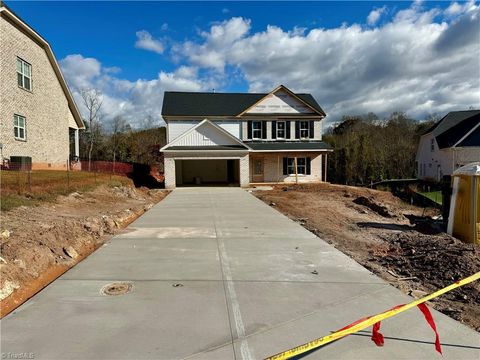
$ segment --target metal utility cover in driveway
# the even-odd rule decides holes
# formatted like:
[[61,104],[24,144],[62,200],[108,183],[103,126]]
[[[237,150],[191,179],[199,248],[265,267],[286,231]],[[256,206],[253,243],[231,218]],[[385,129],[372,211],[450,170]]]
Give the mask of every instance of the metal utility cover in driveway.
[[[329,333],[357,319],[409,301],[408,297],[362,267],[348,257],[243,190],[236,188],[187,188],[176,190],[103,247],[1,321],[1,344],[3,354],[33,353],[37,359],[259,359]],[[434,335],[419,313],[414,309],[382,323],[382,332],[386,338],[384,348],[375,347],[366,331],[350,336],[310,354],[306,358],[321,359],[439,359],[433,345]],[[480,336],[474,331],[446,316],[433,311],[442,342],[445,359],[478,359],[480,355]],[[116,296],[107,296],[101,292],[105,286],[114,283],[132,284],[129,292]]]

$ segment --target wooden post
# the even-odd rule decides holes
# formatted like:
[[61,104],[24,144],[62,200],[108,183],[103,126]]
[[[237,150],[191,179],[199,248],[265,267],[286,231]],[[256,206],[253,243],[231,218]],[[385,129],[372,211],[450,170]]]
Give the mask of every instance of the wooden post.
[[70,172],[68,167],[67,169],[67,190],[71,189],[70,188]]
[[17,185],[18,193],[20,196],[21,192],[20,177],[20,173],[21,169],[19,167],[17,170]]
[[327,171],[328,167],[327,165],[328,159],[328,155],[326,152],[325,157],[325,167],[324,165],[325,170],[324,181],[327,182]]
[[31,170],[28,170],[28,180],[29,190],[30,194],[32,192],[31,181]]
[[296,180],[296,184],[298,184],[298,177],[297,162],[297,158],[295,155],[294,159],[295,175]]
[[279,182],[279,155],[277,155],[277,185]]

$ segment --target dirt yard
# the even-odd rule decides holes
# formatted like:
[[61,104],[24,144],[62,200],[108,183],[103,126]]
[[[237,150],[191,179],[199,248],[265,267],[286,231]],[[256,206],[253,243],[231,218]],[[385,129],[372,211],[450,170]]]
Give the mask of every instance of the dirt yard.
[[[339,185],[317,184],[318,185],[276,186],[272,191],[253,191],[257,197],[302,225],[402,291],[417,298],[449,285],[455,281],[480,271],[480,248],[473,245],[463,243],[441,231],[441,226],[430,218],[437,215],[437,210],[419,208],[405,203],[388,192]],[[480,282],[475,282],[444,295],[431,302],[433,307],[475,329],[480,332]]]
[[113,186],[109,185],[101,185],[92,190],[83,192],[74,192],[64,196],[58,196],[54,202],[44,202],[35,206],[20,206],[2,213],[0,240],[1,253],[0,264],[0,304],[2,317],[11,311],[71,267],[102,245],[104,241],[119,231],[167,195],[166,191],[157,190],[137,189],[130,185]]

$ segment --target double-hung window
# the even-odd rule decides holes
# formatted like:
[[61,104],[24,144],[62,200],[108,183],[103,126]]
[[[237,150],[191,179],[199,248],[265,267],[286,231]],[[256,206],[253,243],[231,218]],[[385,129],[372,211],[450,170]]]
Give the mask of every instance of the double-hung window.
[[284,167],[283,170],[283,174],[291,176],[294,175],[311,175],[311,157],[300,157],[296,158],[296,172],[295,169],[295,158],[285,157],[283,159],[284,163],[283,164]]
[[295,174],[295,159],[293,158],[288,158],[287,161],[287,174],[289,174],[290,175]]
[[297,158],[297,173],[303,175],[307,174],[306,173],[306,158],[302,157],[303,158]]
[[18,115],[14,114],[14,135],[15,139],[20,140],[26,140],[26,122],[25,117]]
[[18,86],[24,89],[31,91],[32,89],[32,74],[31,65],[23,60],[19,58],[17,58],[17,80]]
[[300,138],[302,139],[309,138],[309,121],[300,121],[299,130],[300,134]]
[[276,126],[276,132],[277,130],[276,137],[278,139],[285,139],[286,137],[286,122],[284,121],[277,121]]
[[252,139],[256,140],[261,139],[262,139],[262,122],[260,121],[253,121],[252,124]]

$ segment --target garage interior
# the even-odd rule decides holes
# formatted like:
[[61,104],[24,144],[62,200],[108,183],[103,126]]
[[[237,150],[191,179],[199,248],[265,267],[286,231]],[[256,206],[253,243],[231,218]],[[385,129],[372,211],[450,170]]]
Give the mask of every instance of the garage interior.
[[240,163],[238,159],[217,159],[215,160],[175,160],[176,186],[221,186],[239,186],[240,171],[239,169]]

